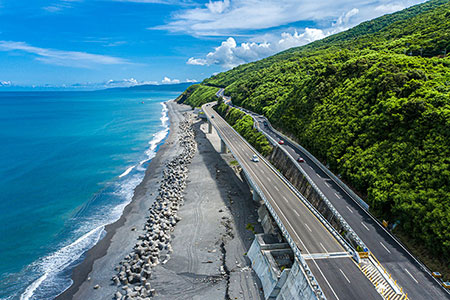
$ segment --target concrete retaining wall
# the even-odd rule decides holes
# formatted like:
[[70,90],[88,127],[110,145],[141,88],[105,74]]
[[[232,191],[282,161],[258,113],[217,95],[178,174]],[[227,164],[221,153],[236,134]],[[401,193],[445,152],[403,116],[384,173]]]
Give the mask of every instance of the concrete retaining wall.
[[267,244],[263,239],[269,235],[257,234],[247,254],[252,263],[252,268],[258,276],[262,283],[265,299],[282,300],[316,300],[317,298],[310,286],[306,277],[305,273],[301,271],[298,261],[295,257],[294,262],[291,267],[280,270],[272,253],[277,253],[289,251],[293,255],[292,251],[287,243],[279,243]]
[[[338,232],[346,234],[344,225],[341,220],[330,208],[319,194],[316,189],[314,189],[298,168],[292,162],[290,157],[278,147],[275,148],[269,159],[273,165],[277,168],[320,213]],[[360,240],[355,240],[351,234],[348,234],[343,237],[351,244],[355,250],[359,244]]]

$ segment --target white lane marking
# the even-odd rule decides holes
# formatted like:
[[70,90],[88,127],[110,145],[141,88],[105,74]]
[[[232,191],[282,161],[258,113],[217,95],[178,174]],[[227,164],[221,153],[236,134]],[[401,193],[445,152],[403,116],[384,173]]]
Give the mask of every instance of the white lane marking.
[[324,247],[322,243],[320,243],[321,247],[323,248],[326,253],[328,253],[327,249]]
[[329,182],[325,182],[325,183],[328,187],[332,187],[327,183]]
[[274,187],[279,193],[279,189],[275,186]]
[[350,206],[346,206],[348,210],[352,213],[354,212],[348,207]]
[[334,193],[337,198],[340,198],[340,196],[336,193]]
[[365,229],[367,229],[369,232],[370,230],[362,221],[361,223]]
[[342,274],[347,281],[349,284],[350,282],[350,281],[343,271],[340,269],[339,269]]
[[268,176],[267,178],[270,183],[271,181],[271,180]]
[[[260,188],[265,190],[267,196],[272,199],[272,203],[276,206],[279,211],[281,215],[286,221],[287,225],[292,229],[292,231],[295,235],[302,245],[304,250],[306,251],[308,255],[312,255],[302,240],[294,229],[292,225],[286,217],[274,199],[265,187],[266,186],[262,185],[258,177],[256,176],[255,176],[254,180],[259,181],[261,185]],[[318,265],[315,259],[311,259],[319,272],[324,279],[330,289],[337,300],[340,300],[327,278],[323,273],[321,269]],[[248,168],[249,173],[253,173],[253,175],[257,175],[255,173],[251,168]],[[224,133],[224,137],[225,135],[225,131]]]
[[412,279],[418,284],[419,283],[412,275],[405,267],[405,270]]
[[305,223],[304,223],[307,228],[311,233],[312,231],[309,226]]
[[388,253],[392,253],[391,252],[381,241],[380,243],[383,247]]
[[284,195],[283,198],[288,204],[288,201],[286,197]]
[[295,210],[294,209],[294,213],[299,217],[300,217],[299,213]]

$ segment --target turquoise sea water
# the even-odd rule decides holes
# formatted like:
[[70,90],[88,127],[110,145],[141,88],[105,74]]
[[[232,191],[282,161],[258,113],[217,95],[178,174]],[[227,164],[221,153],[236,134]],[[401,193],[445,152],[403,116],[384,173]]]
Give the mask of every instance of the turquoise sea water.
[[118,219],[127,203],[131,200],[134,189],[142,179],[147,165],[168,133],[167,111],[163,102],[176,97],[182,90],[172,91],[130,90],[115,90],[91,92],[0,92],[0,299],[52,299],[71,284],[70,275],[72,269],[83,257],[83,253],[92,247],[104,234],[104,226]]

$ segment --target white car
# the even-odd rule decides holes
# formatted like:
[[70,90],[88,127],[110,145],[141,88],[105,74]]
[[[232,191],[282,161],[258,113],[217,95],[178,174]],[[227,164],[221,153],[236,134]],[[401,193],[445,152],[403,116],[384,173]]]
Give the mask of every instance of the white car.
[[251,160],[254,162],[259,162],[259,159],[257,155],[255,154],[253,155]]

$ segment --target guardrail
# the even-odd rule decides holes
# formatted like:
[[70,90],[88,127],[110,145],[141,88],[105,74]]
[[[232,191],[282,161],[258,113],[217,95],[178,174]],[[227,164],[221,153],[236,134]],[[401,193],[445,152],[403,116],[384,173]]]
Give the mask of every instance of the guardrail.
[[[252,186],[258,194],[263,200],[265,204],[281,231],[286,240],[289,244],[298,260],[299,260],[301,264],[301,268],[302,272],[307,280],[311,289],[316,297],[320,300],[327,300],[323,292],[308,266],[299,249],[292,238],[274,209],[259,187],[254,181],[248,171],[245,169],[243,164],[237,156],[238,155],[233,155],[237,161],[242,167],[244,173]],[[233,153],[232,149],[224,137],[222,137],[219,131],[214,124],[210,121],[207,115],[208,120],[214,127],[221,140],[225,143],[229,150]],[[242,138],[243,141],[256,153],[258,153],[246,140]],[[267,162],[264,157],[260,158],[270,167],[270,163]],[[230,126],[231,129],[239,136],[241,135],[234,129]]]
[[[350,234],[352,238],[357,244],[359,246],[363,249],[367,249],[366,245],[362,241],[359,237],[354,231],[351,227],[334,207],[328,199],[321,191],[310,177],[291,155],[291,154],[282,147],[279,147],[278,143],[269,135],[259,128],[258,124],[257,129],[261,132],[277,147],[285,154],[302,174],[306,178],[308,182],[314,189],[316,191],[332,213],[339,221],[343,228]],[[354,255],[355,260],[359,263],[359,255],[357,251],[350,245],[352,249],[352,253],[356,253]],[[318,214],[322,215],[318,211]],[[310,203],[307,199],[305,200]],[[333,230],[335,230],[333,226]]]
[[363,200],[353,191],[335,175],[327,168],[316,158],[306,149],[297,143],[287,136],[283,134],[274,128],[272,126],[268,120],[264,117],[265,120],[272,131],[283,137],[296,146],[311,160],[325,173],[339,186],[346,192],[348,196],[359,203],[361,207],[368,211],[370,206]]
[[[284,148],[280,147],[274,139],[259,127],[259,122],[255,119],[253,115],[247,113],[248,112],[239,107],[237,108],[251,116],[254,122],[254,127],[259,131],[265,135],[274,146],[279,147],[292,162],[307,180],[308,182],[318,194],[333,214],[339,221],[343,228],[350,234],[352,238],[362,249],[367,250],[366,246],[351,227],[334,207],[325,195],[321,191],[310,177],[288,152]],[[360,262],[358,251],[348,244],[336,230],[331,225],[310,203],[302,194],[298,192],[296,188],[283,176],[283,180],[291,187],[302,200],[302,201],[321,221],[344,247],[345,249],[351,253],[356,262]],[[224,98],[223,93],[223,88],[216,93],[216,96]],[[265,117],[266,122],[271,126]],[[267,165],[274,169],[270,164]],[[349,250],[346,249],[350,246]],[[226,104],[230,106],[230,103]],[[277,173],[279,171],[275,169]]]
[[[450,295],[450,290],[445,288],[440,281],[432,276],[432,272],[420,260],[410,253],[406,246],[396,237],[387,230],[380,222],[377,218],[370,213],[369,208],[370,206],[348,187],[336,176],[318,160],[307,150],[303,147],[285,135],[273,128],[267,118],[259,115],[261,117],[266,121],[271,130],[283,137],[296,146],[324,172],[339,186],[340,186],[345,193],[359,206],[366,211],[367,215],[385,231],[419,266],[422,270],[426,272],[446,293]],[[267,134],[262,130],[254,125],[254,127],[264,134],[272,143],[276,142],[271,136]],[[240,107],[232,105],[231,98],[226,104],[230,106],[241,110],[248,113]],[[255,120],[254,116],[251,115],[255,123],[259,124],[259,122]],[[219,93],[216,97],[222,97]],[[381,266],[379,262],[377,263]]]
[[[308,151],[303,147],[285,135],[274,129],[265,116],[261,116],[267,123],[271,130],[283,137],[296,146],[303,152],[323,171],[338,185],[342,188],[353,201],[363,209],[366,211],[367,215],[387,233],[409,256],[417,263],[419,267],[429,275],[446,293],[450,295],[450,291],[447,289],[442,287],[442,283],[436,278],[432,276],[432,272],[420,260],[410,253],[406,246],[395,236],[388,231],[383,225],[369,210],[369,205],[365,202],[355,193],[349,188],[336,176],[329,170],[318,160]],[[387,271],[376,258],[374,255],[371,255],[376,261],[379,266],[384,270],[385,274],[390,275]],[[267,137],[270,137],[273,141],[273,138],[258,127],[257,129],[261,132]],[[401,289],[395,281],[394,285]],[[253,116],[251,117],[255,120]],[[239,107],[233,106],[237,108]]]

